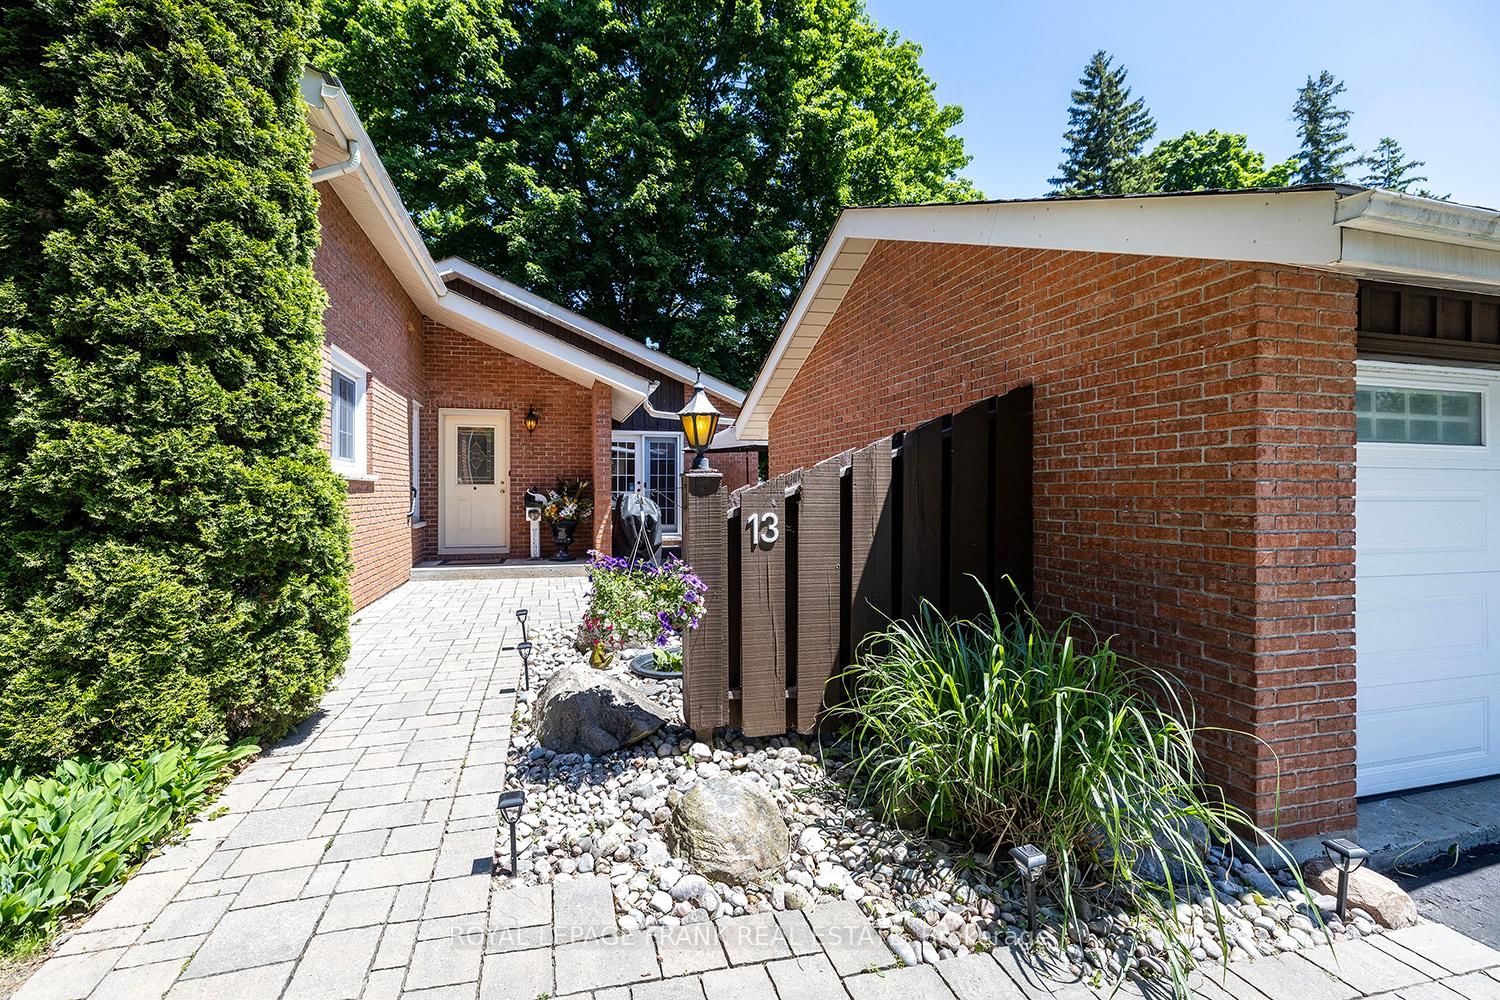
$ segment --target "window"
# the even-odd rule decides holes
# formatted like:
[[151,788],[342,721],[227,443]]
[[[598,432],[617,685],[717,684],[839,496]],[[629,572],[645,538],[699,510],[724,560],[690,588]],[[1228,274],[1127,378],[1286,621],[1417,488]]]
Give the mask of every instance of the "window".
[[1359,442],[1465,446],[1483,445],[1482,416],[1482,394],[1478,392],[1390,386],[1360,386],[1356,393],[1357,438]]
[[332,462],[335,471],[349,478],[366,476],[367,470],[367,434],[365,404],[368,369],[337,348],[330,347],[331,374],[330,383],[330,446]]
[[457,484],[462,485],[495,485],[495,427],[481,427],[459,426],[457,430]]
[[420,432],[422,405],[412,400],[410,415],[410,480],[411,508],[408,516],[414,525],[422,523],[421,510],[421,465],[420,461],[421,451],[421,436]]
[[623,493],[640,492],[656,503],[661,510],[661,526],[665,534],[676,535],[679,531],[680,496],[679,488],[684,448],[683,435],[670,433],[616,432],[613,437],[611,451],[611,490],[615,500]]

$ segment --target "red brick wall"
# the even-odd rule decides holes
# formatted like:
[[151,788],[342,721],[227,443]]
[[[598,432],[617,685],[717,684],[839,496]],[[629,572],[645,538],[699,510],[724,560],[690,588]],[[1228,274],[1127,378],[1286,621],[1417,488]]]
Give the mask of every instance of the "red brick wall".
[[1290,838],[1354,826],[1353,536],[1355,288],[1352,280],[1289,268],[1211,261],[942,245],[879,243],[771,420],[770,459],[776,475],[1026,383],[1035,384],[1035,600],[1044,610],[1081,612],[1133,659],[1172,670],[1193,692],[1200,723],[1248,732],[1263,741],[1207,735],[1200,741],[1211,773],[1263,822]]
[[[550,488],[559,476],[589,480],[600,495],[599,464],[608,469],[610,390],[606,385],[591,389],[562,378],[428,319],[424,320],[424,360],[427,396],[422,418],[422,510],[428,528],[422,533],[422,556],[438,555],[438,456],[439,410],[446,407],[510,410],[510,558],[525,558],[529,552],[529,526],[524,517],[524,490],[533,487]],[[593,542],[594,524],[580,524],[572,552],[581,557]],[[527,432],[522,417],[533,406],[540,415],[536,431]],[[542,526],[543,555],[555,552],[549,528]],[[607,476],[601,493],[608,496]],[[594,521],[605,520],[601,511]]]
[[[337,346],[370,369],[366,401],[368,442],[367,472],[378,479],[348,481],[348,508],[352,524],[355,568],[352,580],[354,603],[359,608],[408,580],[413,558],[413,530],[409,524],[410,455],[409,426],[411,401],[422,402],[422,317],[336,194],[325,185],[320,188],[322,243],[314,262],[315,274],[330,296],[325,318],[325,343]],[[323,441],[327,448],[331,429],[326,407],[330,381],[326,346],[320,390],[325,402]]]

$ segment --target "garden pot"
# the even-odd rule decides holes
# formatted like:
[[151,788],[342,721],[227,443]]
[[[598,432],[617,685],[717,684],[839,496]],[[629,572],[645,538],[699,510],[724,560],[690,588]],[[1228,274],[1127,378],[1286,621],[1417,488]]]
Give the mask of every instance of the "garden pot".
[[573,542],[577,524],[576,520],[559,520],[551,522],[551,529],[554,542],[557,547],[557,553],[552,557],[554,561],[563,562],[572,561],[574,557],[569,550]]
[[631,672],[646,678],[664,680],[681,680],[683,675],[681,671],[662,671],[654,668],[655,657],[653,653],[647,652],[635,656],[631,658],[628,665]]

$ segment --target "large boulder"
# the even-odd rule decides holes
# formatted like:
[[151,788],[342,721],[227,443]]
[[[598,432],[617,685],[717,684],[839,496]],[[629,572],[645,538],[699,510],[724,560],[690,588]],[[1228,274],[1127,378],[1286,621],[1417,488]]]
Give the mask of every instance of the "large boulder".
[[775,800],[761,785],[742,778],[724,776],[698,781],[673,805],[671,827],[673,852],[702,874],[735,886],[762,880],[783,867],[790,857],[790,834]]
[[557,753],[581,753],[599,756],[638,742],[655,732],[668,721],[660,709],[644,697],[630,684],[613,676],[574,665],[556,672],[542,688],[533,711],[534,723],[540,744]]
[[[1391,879],[1367,867],[1363,867],[1351,874],[1349,881],[1348,903],[1351,908],[1363,909],[1380,924],[1392,930],[1412,926],[1418,922],[1418,911],[1414,900]],[[1312,891],[1336,897],[1338,882],[1338,870],[1328,858],[1314,858],[1303,865],[1303,879]]]

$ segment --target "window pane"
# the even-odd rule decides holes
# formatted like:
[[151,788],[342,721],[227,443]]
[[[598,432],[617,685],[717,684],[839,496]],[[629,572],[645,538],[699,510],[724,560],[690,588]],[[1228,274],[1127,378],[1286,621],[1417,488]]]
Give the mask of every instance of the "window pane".
[[1481,393],[1473,392],[1387,387],[1375,387],[1356,391],[1357,440],[1363,442],[1407,443],[1476,446],[1483,444]]
[[332,430],[333,456],[339,460],[352,463],[355,459],[355,418],[356,386],[354,381],[341,373],[334,372],[332,378]]
[[621,494],[635,491],[636,473],[635,447],[633,442],[625,441],[612,442],[611,450],[612,492],[616,497]]
[[459,426],[457,430],[457,480],[459,485],[495,485],[495,429],[491,427],[471,427]]

